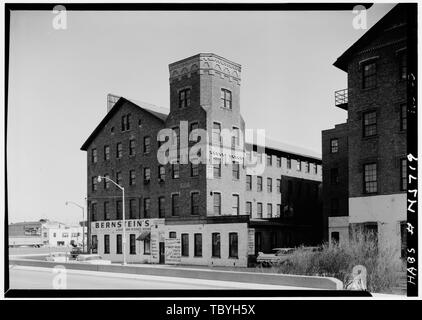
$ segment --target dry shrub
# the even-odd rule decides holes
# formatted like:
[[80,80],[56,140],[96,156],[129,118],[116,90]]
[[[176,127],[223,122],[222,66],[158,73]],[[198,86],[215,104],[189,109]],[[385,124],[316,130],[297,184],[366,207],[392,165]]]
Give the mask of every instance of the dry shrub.
[[301,247],[294,251],[284,263],[272,266],[272,271],[279,273],[288,274],[323,276],[335,277],[340,280],[345,284],[351,280],[351,275],[353,268],[358,265],[365,266],[367,273],[367,287],[370,292],[388,293],[399,284],[400,273],[403,269],[403,264],[399,257],[398,251],[391,248],[379,247],[375,238],[368,234],[359,233],[348,243],[330,246],[326,243],[323,244],[321,250],[313,252]]

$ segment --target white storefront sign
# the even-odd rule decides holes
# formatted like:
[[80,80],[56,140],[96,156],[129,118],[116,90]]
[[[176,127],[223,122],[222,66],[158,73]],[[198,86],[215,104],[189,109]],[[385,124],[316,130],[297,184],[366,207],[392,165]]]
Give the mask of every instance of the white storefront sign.
[[248,228],[248,255],[254,255],[255,253],[255,229]]
[[166,238],[165,241],[165,263],[168,264],[180,264],[181,262],[181,239],[179,238]]
[[[164,219],[130,219],[125,221],[126,232],[137,232],[148,231],[152,228],[156,228],[161,225],[164,225]],[[123,220],[111,220],[109,221],[97,221],[91,223],[91,232],[94,234],[98,234],[103,233],[110,234],[119,233],[123,232]]]

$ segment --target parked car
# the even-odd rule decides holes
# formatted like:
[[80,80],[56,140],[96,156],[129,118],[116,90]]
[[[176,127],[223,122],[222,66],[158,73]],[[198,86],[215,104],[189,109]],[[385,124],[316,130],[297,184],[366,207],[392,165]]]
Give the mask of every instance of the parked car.
[[112,261],[103,259],[100,255],[94,254],[81,254],[77,256],[76,260],[81,263],[94,264],[111,264],[111,262]]
[[[267,253],[259,252],[256,260],[257,264],[264,267],[269,267],[274,265],[288,263],[292,255],[298,248],[272,248],[273,253]],[[316,251],[320,251],[322,247],[300,247],[302,250],[315,252]]]
[[45,258],[46,261],[55,262],[68,262],[69,260],[69,256],[67,253],[63,252],[54,252],[56,253],[51,253],[46,257]]
[[264,267],[268,267],[275,264],[282,263],[288,256],[290,254],[294,251],[294,248],[274,248],[272,253],[268,253],[258,252],[258,255],[256,260],[257,264]]

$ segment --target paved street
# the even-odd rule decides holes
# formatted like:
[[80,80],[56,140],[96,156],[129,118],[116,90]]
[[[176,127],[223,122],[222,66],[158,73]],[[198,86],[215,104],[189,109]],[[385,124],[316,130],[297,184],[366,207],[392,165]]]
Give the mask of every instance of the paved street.
[[[67,270],[65,278],[66,288],[69,289],[268,289],[284,290],[287,289],[307,289],[297,287],[255,284],[225,281],[217,281],[181,278],[140,275],[76,270]],[[58,283],[57,278],[58,274],[53,272],[53,269],[49,268],[18,266],[10,266],[10,287],[14,289],[54,289],[53,283]]]

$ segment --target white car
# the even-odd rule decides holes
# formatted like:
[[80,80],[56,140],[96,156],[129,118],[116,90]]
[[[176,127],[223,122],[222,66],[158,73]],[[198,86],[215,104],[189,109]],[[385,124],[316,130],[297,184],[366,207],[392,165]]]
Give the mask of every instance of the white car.
[[81,263],[94,264],[101,264],[105,265],[107,264],[111,264],[111,262],[112,261],[103,259],[100,255],[94,254],[86,254],[88,255],[81,254],[80,256],[79,254],[76,260]]
[[56,252],[50,254],[46,257],[45,258],[46,261],[55,262],[67,262],[71,259],[68,258],[70,258],[68,254],[64,252]]

